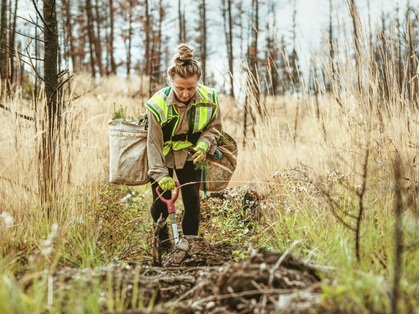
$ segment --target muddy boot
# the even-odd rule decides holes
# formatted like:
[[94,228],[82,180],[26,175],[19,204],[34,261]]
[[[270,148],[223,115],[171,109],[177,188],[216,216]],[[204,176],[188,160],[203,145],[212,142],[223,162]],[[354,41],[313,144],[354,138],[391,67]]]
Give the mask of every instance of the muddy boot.
[[173,247],[173,245],[170,239],[169,234],[169,230],[167,224],[165,224],[163,228],[160,230],[159,235],[159,245],[158,250],[159,256],[163,256],[163,255],[168,253],[172,251]]

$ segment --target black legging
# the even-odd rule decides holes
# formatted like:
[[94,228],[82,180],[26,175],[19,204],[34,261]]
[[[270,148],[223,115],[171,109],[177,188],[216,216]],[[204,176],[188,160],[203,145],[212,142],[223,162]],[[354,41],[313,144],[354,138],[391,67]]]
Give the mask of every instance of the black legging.
[[[188,184],[181,187],[182,196],[184,207],[182,226],[183,234],[187,236],[192,235],[197,236],[198,234],[200,218],[200,205],[199,190],[202,170],[195,170],[195,166],[192,161],[187,161],[185,164],[183,169],[175,169],[179,182],[181,185],[192,182],[198,182],[194,184]],[[153,201],[150,211],[154,222],[156,222],[162,213],[162,217],[166,219],[168,216],[168,212],[166,204],[159,199],[156,190],[157,185],[153,179],[149,179],[152,185]],[[161,231],[159,237],[162,239],[168,238],[168,229],[167,224]],[[167,191],[163,193],[163,197],[167,199],[171,199],[171,191]],[[173,169],[168,168],[169,172],[169,176],[173,177]]]

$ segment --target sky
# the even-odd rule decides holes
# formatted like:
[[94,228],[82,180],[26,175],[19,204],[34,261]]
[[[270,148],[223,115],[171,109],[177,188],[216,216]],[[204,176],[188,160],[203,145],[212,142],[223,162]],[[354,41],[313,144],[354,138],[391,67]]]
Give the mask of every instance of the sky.
[[[329,0],[295,0],[297,29],[297,50],[300,55],[301,64],[309,57],[311,48],[317,49],[322,46],[322,29],[327,30],[329,26]],[[208,45],[211,53],[209,57],[210,70],[214,71],[217,82],[223,82],[220,72],[226,75],[227,59],[223,21],[221,15],[221,0],[207,1],[209,30]],[[408,0],[393,1],[389,0],[370,0],[369,9],[367,0],[354,0],[360,16],[367,26],[369,13],[372,25],[379,23],[383,12],[387,15],[388,22],[397,15],[396,11],[397,5],[404,9],[399,12],[399,18],[403,20],[404,11]],[[284,35],[290,50],[292,46],[292,18],[294,7],[294,0],[273,0],[276,6],[276,24],[278,31],[276,35],[278,39]],[[170,18],[165,24],[163,32],[168,36],[168,45],[171,51],[175,52],[178,37],[177,6],[178,0],[167,0],[171,7],[168,12]],[[198,19],[196,5],[196,0],[181,0],[185,6],[188,31],[192,36]],[[350,32],[351,22],[345,0],[332,0],[334,11],[344,23]],[[259,35],[260,51],[263,49],[267,10],[266,5],[260,4],[260,30]],[[36,15],[30,0],[19,0],[18,15],[28,18],[29,13],[33,19]],[[125,59],[126,54],[123,42],[117,34],[116,51],[116,59]],[[133,57],[141,56],[142,43],[140,37],[134,47]],[[234,43],[235,53],[240,54],[239,40],[235,38]],[[250,15],[250,0],[243,1],[245,8]],[[411,5],[419,9],[419,0],[410,0]],[[26,27],[20,22],[17,27],[22,30]],[[242,15],[242,21],[249,25],[247,18]],[[336,15],[333,20],[333,26],[337,25]],[[122,76],[126,70],[121,68],[119,72]],[[235,36],[239,36],[239,31],[236,27]],[[237,22],[240,17],[236,17],[234,21]],[[267,0],[260,3],[269,3]],[[304,64],[299,65],[304,69]],[[238,66],[238,60],[234,61]]]

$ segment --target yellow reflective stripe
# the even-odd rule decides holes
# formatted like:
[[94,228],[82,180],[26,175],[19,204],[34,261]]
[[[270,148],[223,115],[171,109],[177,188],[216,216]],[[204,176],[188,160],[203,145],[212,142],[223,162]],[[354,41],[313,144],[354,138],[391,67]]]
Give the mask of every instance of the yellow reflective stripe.
[[206,119],[205,126],[209,124],[212,117],[212,107],[207,107]]
[[153,99],[150,99],[148,102],[153,108],[154,109],[160,114],[161,119],[161,123],[165,122],[167,120],[166,116],[164,112],[156,103]]
[[[172,131],[172,136],[174,136],[174,134],[179,122],[179,118],[177,119]],[[173,108],[177,115],[178,118],[179,116],[179,114],[174,106],[172,106],[170,106],[170,109],[173,107]]]
[[[193,124],[193,133],[199,132],[203,130],[210,122],[213,117],[214,117],[216,113],[218,108],[217,103],[217,99],[215,89],[213,89],[203,85],[201,85],[200,89],[200,93],[202,98],[195,108],[196,112],[195,117]],[[210,105],[203,105],[208,104]]]
[[199,122],[199,130],[201,130],[205,127],[206,123],[206,107],[200,107],[199,109],[200,113]]
[[208,88],[206,88],[203,84],[201,87],[200,93],[203,98],[200,102],[207,103],[208,103]]
[[160,94],[160,98],[161,96],[167,105],[167,99],[168,99],[166,95],[165,95],[163,91],[160,90],[158,93],[159,96]]
[[193,132],[195,133],[199,131],[199,124],[201,112],[201,107],[196,106],[195,108],[196,112],[195,117],[194,130]]
[[200,113],[199,116],[199,120],[195,122],[198,122],[198,131],[200,131],[204,129],[211,119],[212,107],[203,106],[198,108]]
[[164,90],[160,90],[148,101],[148,105],[153,109],[154,109],[153,114],[161,116],[157,118],[161,121],[159,121],[162,126],[173,118],[172,111],[172,106],[167,106],[167,104],[168,96],[162,91]]

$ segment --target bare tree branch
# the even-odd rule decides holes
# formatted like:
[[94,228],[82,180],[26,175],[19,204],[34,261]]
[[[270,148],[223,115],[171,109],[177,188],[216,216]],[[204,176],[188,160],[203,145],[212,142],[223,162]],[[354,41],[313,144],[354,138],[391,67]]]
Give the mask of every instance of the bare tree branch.
[[37,6],[35,0],[31,0],[37,13],[38,13],[38,15],[41,19],[43,23],[48,30],[50,32],[54,34],[55,33],[51,31],[51,30],[46,23],[43,17],[39,11]]
[[359,243],[361,222],[364,208],[363,203],[363,199],[366,188],[368,169],[369,147],[367,147],[366,152],[363,169],[363,182],[361,190],[358,194],[359,196],[359,211],[357,219],[356,232],[356,254],[358,262],[359,264],[361,260],[359,250],[360,252],[360,245]]
[[[31,64],[31,66],[35,73],[37,77],[43,81],[45,80],[39,75],[39,74],[36,68],[33,64],[32,60],[30,56],[28,56],[29,58],[29,60]],[[29,55],[28,47],[26,47],[26,51],[28,52]]]
[[67,69],[66,69],[62,71],[58,74],[57,75],[58,78],[62,77],[64,75],[70,71]]
[[[11,53],[8,51],[0,47],[0,50],[14,57],[15,55],[12,53]],[[32,67],[32,65],[25,61],[21,59],[19,60],[25,63],[31,67]]]
[[4,27],[10,31],[11,31],[22,36],[24,36],[30,38],[34,40],[37,40],[45,43],[45,41],[41,39],[36,38],[26,34],[21,33],[13,29],[12,29],[5,25],[1,24],[0,24],[3,28]]
[[31,18],[32,22],[31,23],[37,27],[43,32],[44,32],[44,28],[42,27],[34,21],[33,20],[31,16],[30,15],[29,13],[29,17]]
[[351,230],[355,232],[355,229],[341,218],[336,212],[334,206],[335,203],[328,192],[322,189],[315,184],[307,174],[302,171],[298,169],[289,169],[292,170],[302,173],[318,191],[322,194],[326,196],[329,202],[332,214],[334,215],[336,219],[346,227]]
[[[26,191],[31,192],[37,194],[36,192],[30,189],[30,188],[23,184],[18,183],[8,178],[0,176],[0,179],[2,179],[9,182],[9,183],[13,185],[14,184],[20,186],[18,187],[23,187]],[[1,103],[0,106],[2,106]]]
[[34,121],[34,118],[26,115],[15,112],[10,108],[5,106],[6,105],[0,104],[0,108],[1,108],[12,113],[15,113],[16,117],[19,117],[30,121]]
[[0,45],[1,44],[6,47],[10,49],[14,54],[16,53],[23,57],[30,58],[40,61],[44,61],[41,59],[35,58],[28,55],[23,54],[18,51],[17,51],[3,42],[0,41]]
[[41,26],[37,24],[33,21],[31,21],[23,17],[13,13],[13,12],[10,11],[10,13],[21,19],[42,29],[43,30]]
[[82,95],[78,95],[72,99],[73,101],[87,94],[88,93],[89,93],[95,89],[103,84],[103,82],[95,86],[86,92],[85,91]]
[[53,97],[62,86],[71,79],[74,75],[71,76],[62,82],[57,88],[54,92],[52,96],[50,97]]

